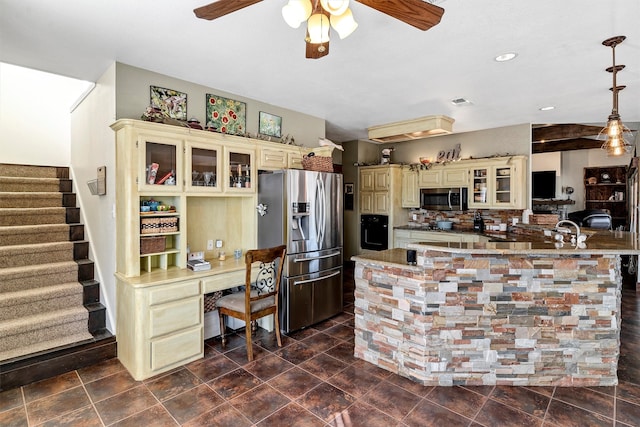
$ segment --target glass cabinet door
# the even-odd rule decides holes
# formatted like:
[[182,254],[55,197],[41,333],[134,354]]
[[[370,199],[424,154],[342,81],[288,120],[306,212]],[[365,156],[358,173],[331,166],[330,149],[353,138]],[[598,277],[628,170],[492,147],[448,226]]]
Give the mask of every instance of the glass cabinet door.
[[191,142],[187,142],[186,157],[186,187],[188,191],[209,193],[221,191],[221,179],[223,178],[222,167],[222,146],[204,143]]
[[495,167],[495,184],[494,205],[508,205],[512,204],[512,169],[509,165],[504,167]]
[[255,170],[254,165],[255,151],[247,149],[234,148],[226,150],[226,164],[227,172],[222,185],[225,185],[227,192],[255,192]]
[[490,205],[489,194],[489,168],[471,168],[472,176],[472,196],[470,197],[469,204],[470,207],[485,207]]
[[140,168],[140,172],[138,176],[138,186],[140,191],[167,192],[171,192],[182,191],[182,143],[178,140],[170,140],[162,138],[149,138],[141,137],[138,141],[138,149],[143,150],[140,156],[141,161]]

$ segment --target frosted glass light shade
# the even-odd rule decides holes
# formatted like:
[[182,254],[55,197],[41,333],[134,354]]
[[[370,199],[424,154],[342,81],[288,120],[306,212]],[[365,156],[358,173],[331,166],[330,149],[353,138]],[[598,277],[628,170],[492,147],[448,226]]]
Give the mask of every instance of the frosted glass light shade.
[[308,20],[308,28],[307,28],[310,40],[310,43],[316,44],[328,42],[329,40],[329,32],[330,22],[328,17],[323,14],[319,13],[310,16]]
[[349,5],[349,0],[320,0],[321,5],[323,9],[332,15],[338,16],[343,14],[347,9]]
[[300,24],[308,19],[312,12],[312,8],[310,0],[290,0],[282,9],[282,14],[284,19],[287,24],[293,28],[298,28]]
[[344,13],[338,16],[332,15],[330,21],[333,28],[338,34],[341,40],[347,37],[359,26],[354,19],[351,10],[347,8]]

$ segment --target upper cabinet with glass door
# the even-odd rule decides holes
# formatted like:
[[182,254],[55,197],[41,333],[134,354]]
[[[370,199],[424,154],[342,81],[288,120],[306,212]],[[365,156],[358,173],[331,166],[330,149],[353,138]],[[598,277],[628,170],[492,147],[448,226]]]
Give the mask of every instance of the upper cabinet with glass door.
[[469,169],[472,181],[469,199],[469,208],[490,208],[521,209],[526,208],[527,197],[526,178],[526,156],[513,156],[479,161]]
[[137,139],[137,147],[140,151],[139,156],[138,189],[142,192],[158,193],[175,192],[179,192],[183,190],[183,180],[182,157],[183,153],[181,140],[142,134]]
[[256,183],[255,166],[255,150],[246,148],[232,147],[225,147],[225,175],[221,180],[221,185],[224,185],[226,194],[233,193],[241,194],[246,193],[255,193]]
[[222,165],[223,151],[222,145],[214,144],[207,142],[200,142],[188,140],[186,143],[185,156],[186,154],[186,174],[185,178],[187,191],[191,193],[201,193],[206,194],[222,192],[222,185],[225,183]]

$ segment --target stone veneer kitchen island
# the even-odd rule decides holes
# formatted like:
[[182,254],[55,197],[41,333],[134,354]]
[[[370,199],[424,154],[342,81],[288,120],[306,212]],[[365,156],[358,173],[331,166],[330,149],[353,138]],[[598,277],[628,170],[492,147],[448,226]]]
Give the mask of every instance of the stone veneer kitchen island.
[[418,243],[408,245],[418,253],[417,265],[406,265],[406,249],[394,249],[355,256],[355,356],[395,373],[426,385],[605,386],[617,385],[617,365],[620,346],[621,254],[639,254],[637,236],[631,232],[597,232],[588,239],[586,249],[575,249],[568,245],[558,250],[552,242]]

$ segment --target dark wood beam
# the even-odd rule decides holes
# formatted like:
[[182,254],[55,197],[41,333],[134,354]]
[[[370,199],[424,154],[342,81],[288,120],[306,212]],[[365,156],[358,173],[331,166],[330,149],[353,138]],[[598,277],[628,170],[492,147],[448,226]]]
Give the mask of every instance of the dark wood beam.
[[532,142],[544,142],[560,140],[566,140],[588,136],[594,136],[599,134],[603,127],[577,124],[556,124],[537,127],[535,125],[532,129]]
[[603,145],[603,141],[585,138],[575,138],[573,139],[568,139],[559,141],[539,142],[534,142],[532,145],[532,153],[541,153],[561,151],[566,151],[599,148]]

